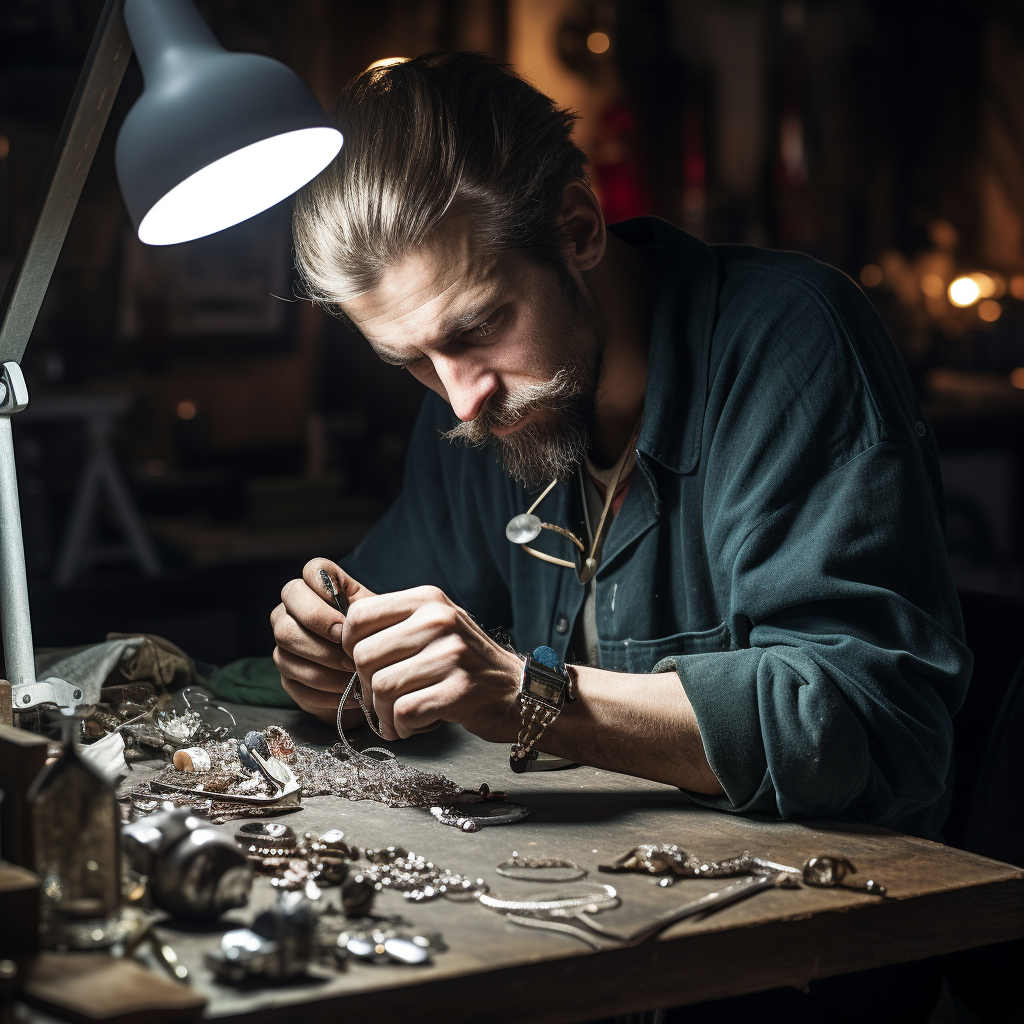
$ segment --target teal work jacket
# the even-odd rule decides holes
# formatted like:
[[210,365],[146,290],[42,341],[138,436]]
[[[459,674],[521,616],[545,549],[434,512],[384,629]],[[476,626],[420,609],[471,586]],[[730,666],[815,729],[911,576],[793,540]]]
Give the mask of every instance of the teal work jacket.
[[[658,219],[644,218],[615,226],[616,235],[656,255],[657,275],[644,420],[637,446],[639,468],[607,536],[596,580],[596,614],[602,668],[633,675],[623,686],[643,686],[643,674],[675,670],[695,711],[708,759],[727,796],[690,795],[697,803],[725,810],[782,816],[844,815],[936,838],[945,813],[954,714],[964,699],[972,664],[944,545],[944,502],[936,444],[893,344],[864,295],[845,275],[804,255],[737,246],[709,246]],[[572,571],[536,559],[506,540],[505,525],[533,499],[505,473],[493,450],[453,445],[439,436],[455,422],[450,406],[431,392],[425,399],[410,443],[402,494],[343,566],[376,592],[434,583],[487,628],[505,628],[519,651],[549,644],[566,660],[585,592]],[[579,482],[571,480],[556,487],[537,511],[543,520],[583,531]],[[535,545],[569,558],[569,542],[546,530]]]

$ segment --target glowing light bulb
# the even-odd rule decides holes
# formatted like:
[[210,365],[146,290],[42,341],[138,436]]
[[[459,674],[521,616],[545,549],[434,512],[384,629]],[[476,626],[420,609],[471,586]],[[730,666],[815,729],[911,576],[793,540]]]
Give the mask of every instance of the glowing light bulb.
[[146,244],[165,245],[188,241],[225,229],[269,208],[295,192],[330,163],[342,146],[342,135],[333,128],[314,127],[281,134],[244,147],[204,167],[166,193],[143,217],[138,230],[139,239]]
[[978,284],[971,276],[961,276],[951,282],[948,289],[949,300],[955,306],[962,308],[967,307],[978,301],[981,296],[981,291]]

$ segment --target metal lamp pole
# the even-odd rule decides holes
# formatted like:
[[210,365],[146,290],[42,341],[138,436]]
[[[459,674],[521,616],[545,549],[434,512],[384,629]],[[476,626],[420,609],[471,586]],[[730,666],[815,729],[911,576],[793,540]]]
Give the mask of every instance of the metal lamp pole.
[[44,180],[31,229],[22,245],[0,305],[0,563],[0,623],[8,677],[13,687],[14,711],[26,711],[46,702],[70,711],[82,703],[83,691],[60,679],[36,680],[34,657],[11,417],[26,408],[29,398],[20,364],[132,50],[123,15],[124,0],[106,0]]

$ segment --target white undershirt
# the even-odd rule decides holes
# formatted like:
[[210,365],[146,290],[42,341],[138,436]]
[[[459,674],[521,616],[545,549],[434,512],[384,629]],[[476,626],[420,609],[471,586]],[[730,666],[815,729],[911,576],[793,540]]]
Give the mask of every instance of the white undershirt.
[[[600,667],[599,644],[596,617],[596,575],[585,584],[585,597],[573,638],[573,653],[577,662],[593,667]],[[596,530],[604,505],[604,499],[593,482],[595,478],[607,488],[613,483],[614,468],[603,470],[596,467],[588,460],[581,473],[591,532]],[[611,525],[611,509],[594,556],[600,563],[603,546]],[[635,465],[635,450],[627,459],[619,479],[627,480]]]

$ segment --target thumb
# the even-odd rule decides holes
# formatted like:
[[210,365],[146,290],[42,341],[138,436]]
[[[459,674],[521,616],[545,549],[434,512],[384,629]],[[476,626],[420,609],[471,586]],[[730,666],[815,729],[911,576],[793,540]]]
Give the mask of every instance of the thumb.
[[303,570],[303,580],[315,593],[320,595],[324,600],[333,605],[335,601],[331,595],[322,574],[326,574],[333,588],[337,593],[343,609],[352,602],[375,594],[345,572],[333,561],[323,558],[314,558],[307,563]]

